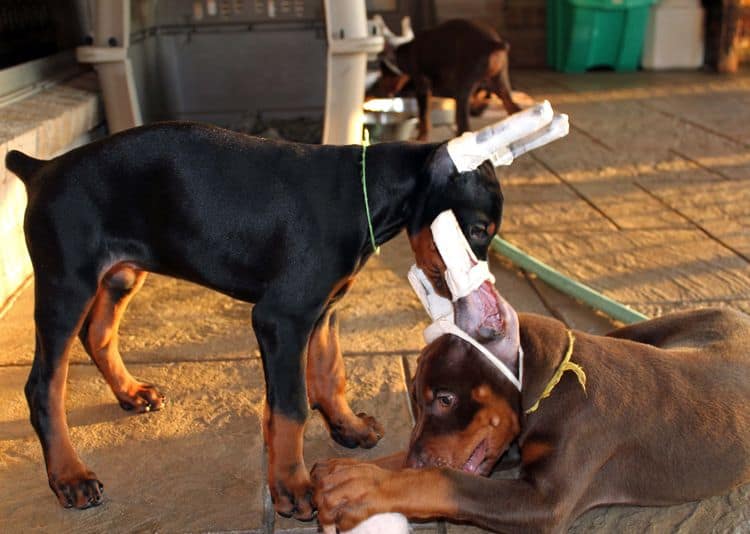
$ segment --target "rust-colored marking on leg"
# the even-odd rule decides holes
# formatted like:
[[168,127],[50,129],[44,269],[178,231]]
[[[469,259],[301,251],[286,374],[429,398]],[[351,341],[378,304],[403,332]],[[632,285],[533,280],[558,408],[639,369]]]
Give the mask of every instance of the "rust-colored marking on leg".
[[129,264],[121,264],[108,271],[103,278],[81,335],[84,346],[109,385],[123,409],[145,412],[161,409],[165,401],[164,396],[152,385],[140,382],[133,377],[124,365],[119,349],[119,326],[126,309],[131,300],[144,283],[147,273]]
[[[29,405],[31,422],[40,440],[46,464],[49,485],[63,507],[87,508],[101,503],[103,487],[94,474],[86,468],[73,447],[70,437],[65,408],[70,346],[92,304],[84,286],[73,283],[64,286],[62,291],[42,276],[36,278],[35,293],[36,346],[34,360],[25,389],[26,397]],[[59,297],[64,294],[68,298],[64,303]],[[55,289],[61,294],[54,294]]]
[[303,453],[303,446],[304,424],[293,420],[280,413],[274,413],[266,404],[264,415],[264,437],[268,453],[268,480],[270,492],[277,512],[286,517],[294,517],[300,520],[310,520],[313,516],[313,510],[311,502],[312,494],[312,488],[308,472],[304,462]]
[[371,448],[379,441],[384,433],[384,429],[374,418],[363,413],[354,415],[345,397],[346,383],[344,361],[341,353],[338,334],[338,324],[335,311],[328,310],[318,322],[309,341],[306,374],[308,397],[311,406],[319,410],[323,415],[333,439],[343,446]]

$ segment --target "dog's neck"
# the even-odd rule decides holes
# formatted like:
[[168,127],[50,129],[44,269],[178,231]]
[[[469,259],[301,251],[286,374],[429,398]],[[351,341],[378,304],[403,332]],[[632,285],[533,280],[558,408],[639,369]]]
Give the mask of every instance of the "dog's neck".
[[524,374],[522,388],[521,417],[525,416],[525,412],[533,406],[539,399],[550,380],[561,363],[569,346],[568,331],[564,324],[555,319],[529,314],[519,314],[521,345],[524,351]]
[[[366,176],[369,201],[376,243],[383,243],[394,237],[403,229],[412,218],[417,196],[428,187],[422,182],[426,179],[424,171],[425,163],[438,144],[434,143],[382,143],[366,148]],[[357,155],[360,160],[359,165],[361,171],[361,148]]]

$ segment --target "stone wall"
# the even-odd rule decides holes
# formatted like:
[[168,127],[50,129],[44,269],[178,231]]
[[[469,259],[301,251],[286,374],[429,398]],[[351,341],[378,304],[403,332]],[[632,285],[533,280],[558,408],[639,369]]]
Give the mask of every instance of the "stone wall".
[[38,158],[49,158],[68,149],[102,123],[103,117],[96,79],[93,74],[86,74],[71,80],[57,84],[0,108],[0,202],[0,313],[5,309],[17,291],[32,274],[31,264],[26,247],[22,225],[26,202],[25,188],[20,180],[4,166],[5,155],[10,150],[16,149]]

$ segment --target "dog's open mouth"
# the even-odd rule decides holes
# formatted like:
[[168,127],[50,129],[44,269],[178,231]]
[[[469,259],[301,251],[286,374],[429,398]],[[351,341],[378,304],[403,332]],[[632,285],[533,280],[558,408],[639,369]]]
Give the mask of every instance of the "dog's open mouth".
[[477,446],[460,470],[473,474],[480,474],[479,469],[485,460],[487,452],[487,442],[484,438]]

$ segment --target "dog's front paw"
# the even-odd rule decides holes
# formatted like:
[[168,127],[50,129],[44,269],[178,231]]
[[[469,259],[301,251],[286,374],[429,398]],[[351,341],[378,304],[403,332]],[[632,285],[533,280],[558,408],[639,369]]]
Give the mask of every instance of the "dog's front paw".
[[295,469],[292,474],[285,478],[269,477],[269,488],[276,512],[285,517],[293,517],[298,520],[309,521],[313,519],[314,511],[312,504],[312,485],[306,468],[303,466]]
[[337,525],[341,531],[350,530],[370,516],[391,510],[394,505],[385,489],[397,475],[393,472],[382,469],[374,464],[348,459],[330,459],[316,463],[311,474],[314,487],[314,501],[318,511],[318,520],[321,525]]
[[354,448],[359,447],[367,449],[374,447],[384,435],[384,428],[375,418],[364,413],[360,413],[339,423],[330,423],[330,435],[336,442],[343,446],[350,448]]
[[123,392],[116,394],[120,405],[125,411],[133,411],[137,413],[142,413],[160,410],[166,403],[166,398],[154,385],[135,381]]
[[57,497],[61,505],[66,508],[71,508],[84,509],[101,504],[103,497],[103,486],[94,473],[83,468],[81,471],[74,474],[61,475],[57,476],[52,474],[49,475],[49,485]]

